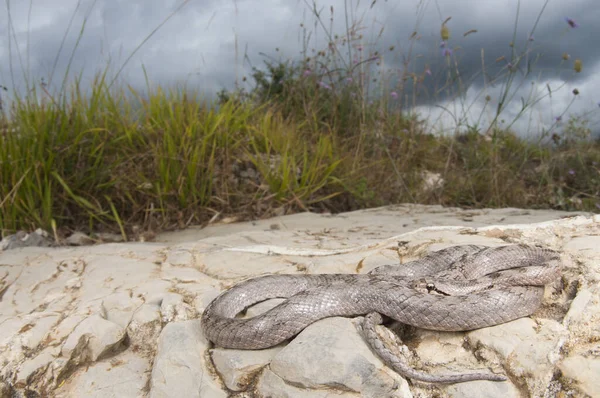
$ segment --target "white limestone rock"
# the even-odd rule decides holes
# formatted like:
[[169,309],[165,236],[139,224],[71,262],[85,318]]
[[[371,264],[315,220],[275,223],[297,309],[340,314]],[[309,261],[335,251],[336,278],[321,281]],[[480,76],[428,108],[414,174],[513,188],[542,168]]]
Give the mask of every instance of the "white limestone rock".
[[125,329],[116,324],[105,319],[97,315],[92,315],[81,322],[67,338],[61,348],[61,356],[78,365],[94,362],[99,358],[115,351],[121,350],[123,341],[125,337]]
[[283,347],[279,344],[278,346],[262,350],[237,350],[217,348],[210,350],[211,358],[216,370],[227,388],[232,391],[246,391],[250,386],[257,375],[263,368],[269,364],[272,359]]
[[[0,252],[0,396],[181,397],[270,396],[277,397],[373,396],[384,397],[508,397],[529,395],[542,397],[598,395],[600,318],[600,216],[574,217],[570,213],[512,209],[463,210],[436,206],[400,205],[336,215],[297,214],[270,220],[213,226],[174,233],[162,243],[125,243],[63,248],[29,247]],[[562,280],[547,288],[543,306],[533,315],[507,324],[468,333],[446,333],[415,330],[409,357],[415,366],[433,374],[487,369],[508,374],[508,382],[483,381],[443,385],[405,381],[373,355],[350,319],[332,318],[311,325],[289,342],[268,350],[254,351],[227,350],[213,347],[203,338],[198,319],[209,302],[225,289],[249,277],[278,273],[307,274],[329,272],[365,273],[377,266],[408,261],[442,248],[459,244],[499,245],[509,243],[539,244],[564,252],[565,265]],[[248,309],[246,316],[255,316],[280,303],[281,299],[265,301]]]
[[305,329],[276,355],[271,362],[269,370],[289,384],[309,390],[328,390],[334,388],[343,391],[359,394],[364,397],[382,397],[386,396],[411,397],[407,381],[386,367],[371,351],[360,335],[355,324],[351,319],[335,317],[318,321]]
[[210,372],[205,352],[208,347],[208,343],[200,331],[200,320],[169,323],[163,330],[160,336],[151,376],[149,397],[154,398],[179,397],[193,398],[208,397],[214,398],[227,397],[227,392],[223,390],[222,386]]

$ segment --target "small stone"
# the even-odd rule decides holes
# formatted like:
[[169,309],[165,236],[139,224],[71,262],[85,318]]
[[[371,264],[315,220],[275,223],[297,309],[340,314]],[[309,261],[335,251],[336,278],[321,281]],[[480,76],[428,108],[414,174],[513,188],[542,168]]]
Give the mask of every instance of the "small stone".
[[95,243],[95,241],[87,235],[81,232],[75,231],[77,232],[75,232],[65,239],[65,243],[72,246],[83,246],[90,245]]
[[123,242],[124,240],[123,236],[120,234],[104,232],[100,232],[94,234],[96,238],[100,239],[103,243],[116,243]]

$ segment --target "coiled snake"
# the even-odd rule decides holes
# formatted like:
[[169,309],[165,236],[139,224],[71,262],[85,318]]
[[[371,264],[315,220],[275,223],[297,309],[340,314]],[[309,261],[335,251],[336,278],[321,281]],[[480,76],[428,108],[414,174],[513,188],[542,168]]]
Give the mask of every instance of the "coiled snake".
[[[211,302],[202,315],[202,330],[207,339],[224,348],[249,349],[262,349],[276,345],[294,336],[314,322],[327,317],[366,315],[362,324],[362,332],[370,346],[386,363],[403,376],[427,382],[451,383],[475,380],[506,380],[506,376],[490,373],[477,373],[432,375],[413,369],[404,363],[382,343],[375,331],[375,325],[382,322],[381,314],[405,324],[427,329],[445,331],[465,331],[496,325],[532,314],[541,304],[545,285],[559,277],[561,260],[557,252],[549,249],[523,245],[492,247],[465,245],[452,247],[435,252],[421,259],[397,266],[381,266],[365,274],[270,275],[247,280],[224,292]],[[251,305],[270,298],[288,298],[283,303],[258,316],[246,319],[234,317]]]

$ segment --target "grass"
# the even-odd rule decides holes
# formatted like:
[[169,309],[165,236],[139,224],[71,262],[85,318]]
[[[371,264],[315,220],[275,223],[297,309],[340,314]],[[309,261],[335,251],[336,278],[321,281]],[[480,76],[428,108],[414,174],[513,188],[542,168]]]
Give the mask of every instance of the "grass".
[[[472,105],[465,102],[463,94],[472,82],[461,74],[458,59],[446,50],[439,84],[431,95],[456,100],[461,111],[446,109],[457,122],[452,133],[440,134],[433,129],[434,121],[423,120],[411,108],[432,86],[425,84],[432,70],[411,52],[416,36],[411,37],[401,73],[385,71],[385,60],[397,52],[394,48],[376,51],[376,42],[368,43],[360,33],[362,20],[347,21],[345,37],[335,35],[314,3],[308,5],[328,42],[326,50],[308,49],[310,34],[304,30],[306,47],[301,61],[268,60],[263,68],[253,70],[251,89],[219,93],[219,100],[209,101],[183,87],[150,89],[143,93],[115,86],[118,74],[109,79],[107,70],[97,75],[88,91],[80,86],[80,77],[51,94],[45,83],[31,84],[24,98],[13,92],[13,107],[0,113],[0,227],[3,235],[38,228],[55,231],[60,239],[77,230],[90,233],[113,230],[132,240],[143,231],[158,231],[208,223],[227,216],[249,219],[307,210],[338,212],[402,202],[468,207],[510,207],[600,211],[600,141],[591,139],[585,118],[575,116],[527,140],[510,128],[547,94],[538,90],[522,101],[522,109],[515,119],[500,126],[502,110],[515,99],[516,91],[531,79],[534,52],[530,40],[519,47],[515,32],[511,56],[492,78],[484,68],[487,83],[501,85],[499,96],[485,101],[495,105],[489,123],[480,116],[475,123],[465,116]],[[447,19],[441,29],[445,49],[452,50]],[[526,73],[517,71],[527,61]]]

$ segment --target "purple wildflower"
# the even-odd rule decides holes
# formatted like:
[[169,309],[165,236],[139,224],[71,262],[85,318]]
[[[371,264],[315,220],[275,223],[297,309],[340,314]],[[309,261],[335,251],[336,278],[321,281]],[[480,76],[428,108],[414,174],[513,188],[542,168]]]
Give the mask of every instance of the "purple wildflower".
[[430,69],[428,68],[425,69],[425,74],[426,74],[430,76],[432,75],[432,73]]
[[575,175],[575,171],[572,169],[571,168],[568,172],[569,175]]
[[321,82],[320,80],[319,85],[322,87],[329,90],[330,88],[331,90],[331,86],[330,86],[326,83],[322,81]]
[[445,41],[441,41],[440,46],[440,48],[444,48],[446,47],[446,43]]
[[390,95],[392,98],[392,99],[396,100],[398,97],[398,93],[394,91],[393,90],[390,94]]
[[557,116],[553,119],[558,123],[562,121],[562,116],[558,115],[560,116]]
[[352,83],[353,80],[352,77],[347,77],[346,80],[347,83]]
[[443,56],[447,57],[452,56],[452,50],[448,48],[443,48],[442,51],[442,56]]
[[310,75],[312,73],[310,69],[307,69],[303,72],[303,76],[306,77]]
[[532,42],[535,41],[534,36],[532,35],[530,35],[528,39],[528,41]]
[[565,21],[568,23],[571,28],[575,28],[579,27],[579,24],[572,19],[568,17],[565,17]]

